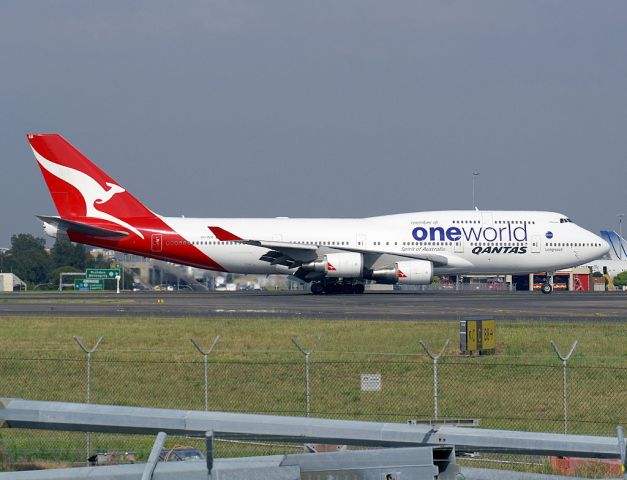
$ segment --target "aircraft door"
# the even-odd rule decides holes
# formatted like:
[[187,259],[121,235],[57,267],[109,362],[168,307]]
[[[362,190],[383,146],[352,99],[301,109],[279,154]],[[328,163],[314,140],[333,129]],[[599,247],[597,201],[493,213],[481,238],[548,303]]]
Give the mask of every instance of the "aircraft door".
[[357,234],[356,239],[356,247],[359,248],[365,248],[366,246],[366,235],[362,234]]
[[464,253],[464,249],[463,238],[461,238],[455,242],[454,245],[454,253]]
[[540,253],[540,236],[538,235],[533,235],[532,237],[531,250],[532,253]]
[[154,252],[161,252],[162,250],[162,234],[152,234],[151,237],[151,251]]

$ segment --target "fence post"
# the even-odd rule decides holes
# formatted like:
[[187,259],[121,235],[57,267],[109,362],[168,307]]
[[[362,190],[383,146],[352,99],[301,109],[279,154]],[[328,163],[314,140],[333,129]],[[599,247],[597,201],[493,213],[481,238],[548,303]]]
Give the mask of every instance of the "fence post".
[[205,400],[205,411],[208,411],[208,357],[212,352],[222,336],[217,335],[208,350],[204,351],[198,343],[193,339],[189,339],[195,347],[204,357],[204,366]]
[[[73,338],[82,350],[86,353],[87,359],[87,382],[86,403],[89,404],[91,400],[91,362],[92,354],[96,351],[104,337],[102,336],[99,337],[95,345],[90,349],[86,347],[78,336],[73,336]],[[90,455],[91,449],[91,441],[90,432],[86,432],[86,449],[87,457],[86,461],[88,464],[88,459]]]
[[214,463],[214,433],[212,430],[208,430],[205,434],[206,444],[206,463],[209,476],[212,476],[213,467]]
[[449,343],[450,339],[447,339],[444,344],[438,355],[434,355],[428,348],[426,344],[421,340],[419,342],[429,357],[433,360],[433,364],[434,394],[434,419],[437,420],[439,412],[438,411],[438,371],[437,366],[439,358],[441,357]]
[[305,361],[306,390],[306,414],[309,418],[311,411],[311,394],[310,371],[310,357],[314,350],[315,346],[317,346],[320,341],[321,337],[318,335],[316,343],[311,350],[307,351],[298,343],[297,339],[293,336],[291,340],[298,350],[304,355]]
[[552,339],[550,342],[553,349],[558,357],[562,360],[563,366],[563,400],[564,422],[564,433],[567,433],[568,425],[567,423],[568,419],[568,393],[567,389],[568,385],[567,380],[567,362],[571,356],[578,342],[575,340],[572,345],[570,350],[566,356],[562,355],[558,349],[554,341]]

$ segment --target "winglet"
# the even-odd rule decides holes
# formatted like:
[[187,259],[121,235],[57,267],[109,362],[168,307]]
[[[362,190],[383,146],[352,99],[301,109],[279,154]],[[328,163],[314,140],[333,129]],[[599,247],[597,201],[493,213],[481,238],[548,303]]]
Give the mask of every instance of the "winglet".
[[243,239],[232,233],[223,229],[223,228],[215,226],[210,226],[208,227],[219,241],[242,241]]

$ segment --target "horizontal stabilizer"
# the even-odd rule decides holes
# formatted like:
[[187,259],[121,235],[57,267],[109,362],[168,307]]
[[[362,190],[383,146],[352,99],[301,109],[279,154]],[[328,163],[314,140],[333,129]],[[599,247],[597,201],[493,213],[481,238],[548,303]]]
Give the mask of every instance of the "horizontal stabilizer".
[[50,216],[38,215],[37,217],[41,220],[56,227],[60,230],[68,232],[72,232],[92,237],[100,238],[117,239],[125,237],[129,235],[128,232],[113,230],[87,224],[82,222],[64,219],[56,216]]

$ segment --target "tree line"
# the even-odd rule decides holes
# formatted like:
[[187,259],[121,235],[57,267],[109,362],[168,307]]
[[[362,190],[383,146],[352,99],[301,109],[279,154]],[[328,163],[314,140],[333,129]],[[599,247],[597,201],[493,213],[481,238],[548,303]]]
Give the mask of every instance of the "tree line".
[[11,236],[11,248],[4,252],[0,252],[0,273],[13,273],[28,284],[29,289],[54,289],[58,288],[60,273],[69,272],[83,272],[88,268],[110,268],[110,260],[106,259],[101,255],[95,257],[90,254],[84,245],[72,243],[68,240],[57,239],[51,249],[47,251],[45,239],[22,233]]

